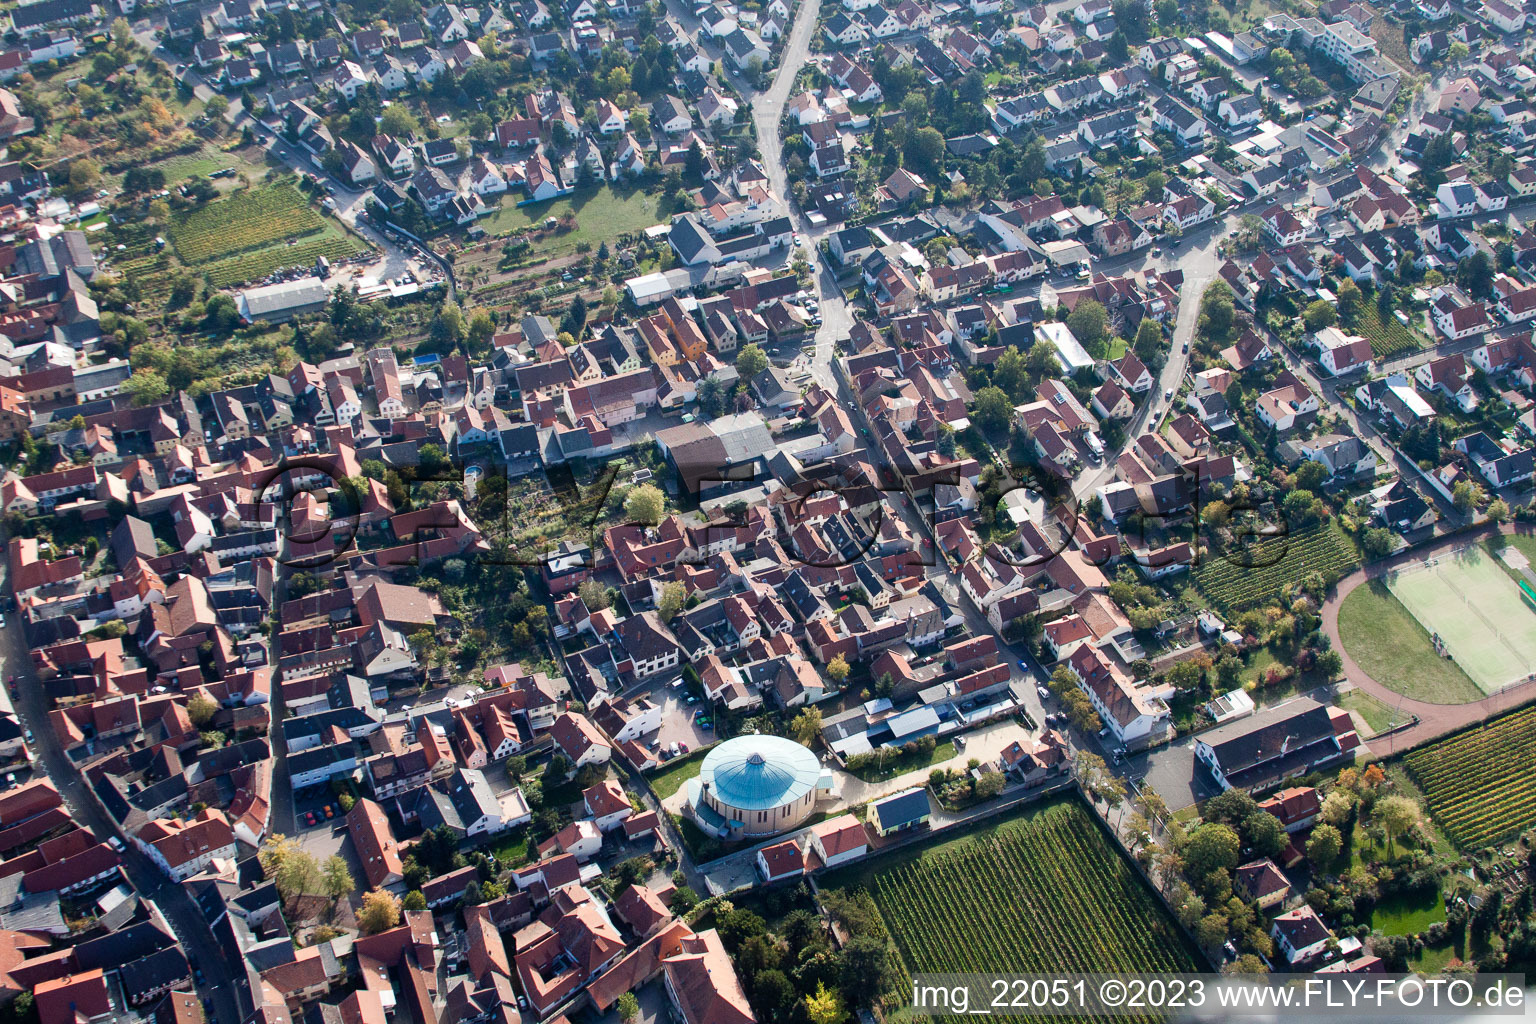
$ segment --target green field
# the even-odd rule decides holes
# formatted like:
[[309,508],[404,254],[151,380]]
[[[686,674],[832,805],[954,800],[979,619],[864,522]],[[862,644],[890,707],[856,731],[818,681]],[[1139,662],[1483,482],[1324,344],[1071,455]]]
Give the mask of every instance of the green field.
[[1362,690],[1354,689],[1339,695],[1333,702],[1339,706],[1359,714],[1369,726],[1369,733],[1361,735],[1366,738],[1407,722],[1411,716],[1404,712],[1398,711]]
[[262,278],[278,268],[312,263],[318,255],[337,260],[365,251],[367,247],[316,212],[292,183],[243,190],[173,218],[167,231],[180,259],[193,269],[205,273],[214,286],[222,287]]
[[1353,589],[1339,607],[1338,626],[1343,647],[1362,669],[1381,684],[1412,699],[1439,704],[1457,704],[1480,700],[1485,694],[1454,662],[1437,655],[1424,628],[1381,581],[1371,580]]
[[1261,539],[1241,550],[1215,555],[1205,554],[1192,573],[1196,586],[1216,608],[1224,612],[1266,604],[1279,598],[1284,587],[1315,571],[1330,585],[1359,564],[1359,557],[1353,545],[1333,521],[1329,521],[1283,536]]
[[683,758],[671,761],[648,777],[651,786],[657,796],[663,799],[676,793],[687,781],[699,775],[706,750],[700,749]]
[[602,242],[612,242],[623,235],[634,234],[669,219],[661,196],[648,194],[638,188],[619,191],[605,185],[583,190],[552,200],[519,207],[511,196],[506,197],[497,212],[481,221],[480,225],[491,235],[504,236],[521,234],[541,227],[548,217],[561,218],[567,213],[575,215],[576,223],[572,230],[553,233],[532,241],[534,253],[553,254],[574,251],[579,243],[586,242],[595,248]]
[[[1178,929],[1127,862],[1112,847],[1087,809],[1077,800],[1061,800],[943,843],[870,860],[827,876],[822,888],[864,888],[873,897],[909,973],[1019,973],[1196,971],[1198,957],[1184,944]],[[910,980],[900,979],[896,990],[910,993]]]
[[173,186],[195,176],[205,176],[225,168],[238,166],[239,160],[233,155],[205,147],[197,151],[173,157],[148,165],[154,168],[158,168],[164,173],[167,186]]
[[1464,849],[1482,847],[1536,825],[1536,708],[1527,707],[1445,740],[1409,753],[1403,763],[1424,795],[1430,815],[1445,834]]
[[1536,613],[1523,599],[1515,583],[1481,546],[1472,546],[1448,555],[1443,555],[1407,570],[1390,574],[1387,586],[1407,610],[1430,632],[1437,633],[1457,664],[1485,693],[1494,693],[1504,686],[1527,678],[1536,667]]
[[1427,889],[1422,891],[1400,894],[1384,898],[1375,905],[1370,916],[1371,927],[1388,935],[1412,935],[1424,931],[1430,924],[1447,920],[1445,905],[1438,889]]

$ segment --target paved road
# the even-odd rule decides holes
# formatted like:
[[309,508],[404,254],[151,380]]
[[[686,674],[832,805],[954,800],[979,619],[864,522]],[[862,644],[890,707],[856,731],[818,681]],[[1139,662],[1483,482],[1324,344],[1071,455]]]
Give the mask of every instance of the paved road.
[[[0,657],[5,675],[18,677],[18,697],[13,703],[23,725],[33,733],[36,767],[54,783],[74,820],[101,838],[116,837],[124,843],[123,867],[137,893],[158,907],[186,951],[197,960],[206,980],[199,994],[212,998],[218,1020],[230,1024],[241,1019],[233,987],[238,976],[240,985],[246,985],[244,970],[233,971],[223,957],[199,908],[181,886],[173,883],[134,846],[127,835],[109,815],[64,752],[49,722],[42,684],[33,671],[24,630],[16,614],[0,632]],[[0,578],[8,577],[9,569],[0,565]]]
[[[1179,391],[1188,365],[1187,347],[1193,342],[1198,326],[1200,297],[1225,260],[1218,251],[1219,243],[1248,210],[1244,208],[1191,230],[1175,242],[1168,244],[1162,256],[1146,260],[1145,266],[1163,269],[1181,269],[1184,274],[1169,355],[1148,399],[1142,403],[1125,429],[1126,447],[1147,430],[1157,430],[1173,404],[1163,397],[1166,391]],[[1123,448],[1116,451],[1107,451],[1099,468],[1081,474],[1073,484],[1073,493],[1080,505],[1114,477],[1117,459]],[[1110,272],[1101,264],[1100,271]]]
[[[751,104],[762,161],[774,191],[788,202],[789,186],[783,158],[780,126],[788,99],[801,69],[809,58],[819,16],[820,0],[802,0],[790,28],[772,84],[762,92],[744,88],[747,101]],[[841,389],[832,368],[837,342],[847,337],[854,318],[831,267],[825,261],[817,243],[832,229],[828,226],[813,228],[803,212],[795,207],[790,215],[795,228],[809,243],[804,249],[812,268],[812,286],[823,322],[816,332],[813,350],[800,359],[818,383],[841,397]]]

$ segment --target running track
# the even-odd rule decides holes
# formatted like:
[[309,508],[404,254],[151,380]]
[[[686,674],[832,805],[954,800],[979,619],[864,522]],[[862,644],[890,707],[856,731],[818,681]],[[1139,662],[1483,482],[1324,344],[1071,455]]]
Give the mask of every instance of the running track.
[[[1468,546],[1492,536],[1495,529],[1491,526],[1459,534],[1433,545],[1414,549],[1355,571],[1340,581],[1322,609],[1323,627],[1333,647],[1342,657],[1345,678],[1359,688],[1389,706],[1416,716],[1419,720],[1413,725],[1368,744],[1376,754],[1386,756],[1432,740],[1536,699],[1536,682],[1521,683],[1478,701],[1462,704],[1438,704],[1407,698],[1367,674],[1351,657],[1341,640],[1338,628],[1338,612],[1343,600],[1359,585],[1410,562],[1418,562]],[[1499,528],[1503,533],[1536,536],[1536,526],[1522,524],[1505,524]]]

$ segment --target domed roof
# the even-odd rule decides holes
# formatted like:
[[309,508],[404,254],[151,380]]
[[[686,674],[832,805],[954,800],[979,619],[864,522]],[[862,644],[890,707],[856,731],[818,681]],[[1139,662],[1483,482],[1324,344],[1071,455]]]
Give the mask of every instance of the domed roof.
[[701,766],[700,781],[709,784],[715,798],[726,805],[745,811],[774,809],[792,803],[814,790],[822,769],[816,757],[809,749],[789,739],[768,735],[744,735],[725,741],[710,751]]

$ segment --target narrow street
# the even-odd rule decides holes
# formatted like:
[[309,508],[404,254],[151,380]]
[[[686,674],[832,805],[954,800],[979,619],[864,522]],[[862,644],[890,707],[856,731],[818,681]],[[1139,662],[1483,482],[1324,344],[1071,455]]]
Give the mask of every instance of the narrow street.
[[[179,884],[173,883],[143,855],[110,816],[64,752],[51,725],[41,682],[33,671],[24,630],[17,615],[0,632],[0,668],[6,676],[18,676],[15,708],[24,728],[31,730],[34,740],[31,745],[40,773],[47,776],[58,790],[74,820],[101,838],[115,837],[124,843],[123,867],[138,894],[157,906],[190,956],[195,957],[207,980],[198,993],[213,1000],[219,1021],[231,1024],[242,1019],[232,985],[246,985],[244,970],[232,971],[199,908]],[[9,567],[0,567],[8,591]]]

